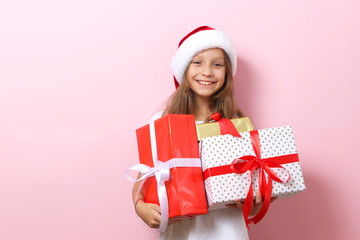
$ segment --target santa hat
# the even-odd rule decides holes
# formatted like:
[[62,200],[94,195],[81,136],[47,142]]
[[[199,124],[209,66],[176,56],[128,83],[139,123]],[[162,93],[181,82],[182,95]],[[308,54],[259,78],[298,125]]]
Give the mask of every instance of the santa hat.
[[207,26],[202,26],[195,29],[183,38],[180,42],[177,50],[172,60],[171,66],[173,71],[175,84],[177,89],[183,79],[184,74],[193,57],[198,53],[204,50],[211,48],[220,48],[224,50],[227,54],[230,60],[233,75],[235,75],[237,64],[237,53],[234,45],[230,39],[223,33],[212,28]]

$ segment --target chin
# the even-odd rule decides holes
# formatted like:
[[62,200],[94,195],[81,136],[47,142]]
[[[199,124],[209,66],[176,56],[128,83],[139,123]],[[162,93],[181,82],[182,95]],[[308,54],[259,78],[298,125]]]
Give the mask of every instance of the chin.
[[199,95],[197,96],[204,97],[210,97],[216,92],[210,92],[212,93],[206,92],[199,92],[195,94]]

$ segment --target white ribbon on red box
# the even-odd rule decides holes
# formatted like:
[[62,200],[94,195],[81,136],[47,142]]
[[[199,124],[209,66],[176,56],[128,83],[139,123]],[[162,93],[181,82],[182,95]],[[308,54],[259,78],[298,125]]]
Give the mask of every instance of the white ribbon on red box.
[[[154,122],[149,123],[150,135],[150,140],[152,153],[152,157],[154,165],[153,168],[143,164],[136,164],[126,170],[125,174],[128,179],[134,182],[141,181],[136,194],[136,199],[141,188],[145,180],[150,177],[155,176],[157,183],[157,189],[160,207],[161,209],[161,222],[159,228],[159,232],[164,232],[168,224],[169,212],[168,200],[167,195],[166,189],[165,182],[169,180],[170,176],[170,169],[176,167],[201,167],[200,158],[173,158],[165,162],[160,161],[158,160],[156,138]],[[132,178],[130,175],[130,171],[135,171],[141,173],[141,177],[137,179]]]

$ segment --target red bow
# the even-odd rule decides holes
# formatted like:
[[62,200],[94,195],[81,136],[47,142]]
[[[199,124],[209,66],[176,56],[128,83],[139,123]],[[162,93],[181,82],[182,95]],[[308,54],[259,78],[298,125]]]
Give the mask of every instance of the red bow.
[[[253,205],[253,188],[251,182],[249,190],[243,206],[243,214],[246,221],[247,228],[249,228],[248,224],[252,222],[255,224],[259,222],[265,215],[269,207],[271,198],[272,188],[272,180],[280,183],[288,181],[290,179],[290,175],[288,172],[288,178],[285,180],[281,180],[271,168],[280,168],[284,169],[276,159],[272,158],[262,159],[260,147],[259,134],[257,130],[253,131],[250,131],[251,142],[256,156],[249,155],[241,157],[233,161],[230,167],[232,171],[238,174],[242,174],[250,170],[250,182],[255,169],[260,168],[259,175],[259,187],[261,194],[264,198],[263,204],[260,210],[253,218],[249,219],[248,218]],[[294,158],[294,155],[289,155],[289,158]],[[266,181],[265,171],[268,176]],[[288,161],[285,158],[284,162]],[[238,161],[243,160],[243,163]],[[296,156],[297,159],[297,153]]]

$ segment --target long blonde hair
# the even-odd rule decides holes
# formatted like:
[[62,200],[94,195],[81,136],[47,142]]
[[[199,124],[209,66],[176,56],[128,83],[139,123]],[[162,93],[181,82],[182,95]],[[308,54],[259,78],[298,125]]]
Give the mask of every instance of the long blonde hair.
[[[237,107],[234,99],[233,88],[233,78],[231,66],[229,58],[227,54],[222,50],[225,57],[225,65],[226,69],[225,80],[223,86],[215,93],[210,97],[210,109],[213,114],[219,112],[223,118],[231,119],[234,118],[243,117],[242,113]],[[194,114],[197,106],[195,100],[195,92],[190,88],[188,80],[186,79],[188,68],[184,74],[184,78],[177,90],[171,95],[168,101],[165,109],[163,115],[170,114]],[[206,121],[207,123],[210,119],[210,115]]]

